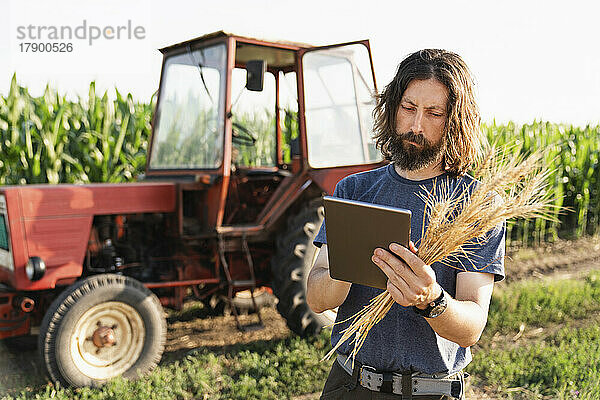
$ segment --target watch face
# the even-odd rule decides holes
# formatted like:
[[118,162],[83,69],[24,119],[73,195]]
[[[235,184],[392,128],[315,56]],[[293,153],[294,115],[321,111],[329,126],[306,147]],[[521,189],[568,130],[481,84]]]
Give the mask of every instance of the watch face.
[[445,292],[443,290],[439,298],[435,301],[430,304],[429,311],[429,318],[434,318],[442,314],[445,310],[447,306],[447,300],[445,296]]
[[430,314],[431,317],[436,317],[442,313],[446,308],[446,303],[444,302],[434,307],[432,307]]

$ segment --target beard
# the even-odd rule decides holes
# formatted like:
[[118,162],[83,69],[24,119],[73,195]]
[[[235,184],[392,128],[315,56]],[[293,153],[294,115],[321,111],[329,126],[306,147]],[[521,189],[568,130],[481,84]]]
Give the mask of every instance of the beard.
[[[391,161],[401,169],[411,171],[422,169],[427,167],[437,160],[440,160],[442,155],[445,150],[445,143],[444,136],[436,143],[430,142],[421,134],[416,134],[411,131],[400,134],[395,134],[388,139],[388,144],[387,149],[391,157]],[[414,143],[420,145],[415,147]]]

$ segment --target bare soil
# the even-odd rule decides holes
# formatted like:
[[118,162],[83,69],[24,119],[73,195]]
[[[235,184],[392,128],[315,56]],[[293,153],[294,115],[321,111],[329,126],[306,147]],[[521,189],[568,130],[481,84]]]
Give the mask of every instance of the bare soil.
[[510,250],[505,259],[505,267],[507,274],[506,282],[510,282],[534,277],[541,278],[549,276],[559,279],[567,279],[584,274],[600,266],[600,236],[581,238],[575,241],[563,240],[553,243],[545,243],[534,248],[519,248]]
[[[165,352],[161,363],[168,363],[184,356],[191,351],[201,348],[217,352],[224,352],[235,345],[240,345],[260,341],[267,341],[283,339],[291,335],[285,321],[279,314],[274,307],[266,307],[260,310],[263,327],[258,326],[258,317],[256,313],[239,316],[239,321],[243,331],[238,330],[234,316],[207,316],[201,308],[195,308],[196,302],[183,309],[184,317],[179,317],[178,313],[170,317]],[[187,319],[192,315],[197,315],[195,319]]]
[[[191,351],[199,349],[206,349],[217,352],[225,352],[233,346],[260,341],[268,341],[282,339],[292,335],[284,320],[273,307],[263,308],[260,313],[265,328],[259,329],[252,325],[259,321],[256,314],[240,316],[240,324],[250,326],[244,331],[240,331],[237,327],[233,316],[212,316],[198,303],[190,303],[181,312],[168,312],[168,337],[164,354],[161,364],[167,364],[182,358]],[[600,269],[600,237],[582,239],[575,241],[562,241],[533,248],[514,249],[508,253],[506,260],[507,282],[530,278],[540,278],[549,277],[561,279],[575,277],[593,269]],[[34,390],[47,383],[36,349],[37,341],[35,336],[14,341],[0,341],[0,395],[25,389]],[[526,330],[518,337],[495,337],[491,346],[504,345],[508,342],[516,343],[529,340],[540,334],[539,328]],[[470,387],[468,395],[472,399],[494,399],[493,395],[483,388]],[[309,394],[295,398],[299,400],[317,399],[319,394]]]

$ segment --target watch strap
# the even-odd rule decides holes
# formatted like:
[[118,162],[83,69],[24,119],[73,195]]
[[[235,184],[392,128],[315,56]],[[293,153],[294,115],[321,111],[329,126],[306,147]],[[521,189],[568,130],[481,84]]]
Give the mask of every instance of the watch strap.
[[425,309],[420,309],[416,306],[412,306],[413,311],[418,314],[426,318],[434,318],[440,315],[444,312],[447,307],[447,295],[444,289],[441,287],[441,292],[439,297],[433,301],[429,303]]

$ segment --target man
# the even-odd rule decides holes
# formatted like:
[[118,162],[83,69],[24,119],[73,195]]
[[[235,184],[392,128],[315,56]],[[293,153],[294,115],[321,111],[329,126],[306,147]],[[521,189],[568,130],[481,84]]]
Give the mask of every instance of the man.
[[[394,244],[374,251],[372,260],[388,277],[387,289],[396,302],[384,319],[371,329],[356,359],[353,371],[345,361],[352,347],[348,342],[339,347],[338,360],[334,363],[322,394],[322,399],[349,398],[388,398],[441,399],[464,398],[464,382],[462,370],[471,360],[470,347],[477,342],[485,326],[494,282],[504,278],[504,224],[490,231],[486,243],[473,245],[474,254],[467,260],[455,259],[455,269],[445,265],[427,265],[415,255],[422,234],[424,203],[416,194],[424,188],[430,191],[436,186],[447,185],[452,190],[472,190],[474,179],[465,173],[480,157],[483,140],[479,129],[480,117],[474,96],[473,81],[465,62],[453,52],[429,49],[415,52],[402,61],[393,80],[377,98],[374,127],[377,146],[391,163],[383,167],[349,176],[337,183],[334,196],[412,210],[410,249]],[[332,279],[329,274],[325,221],[313,243],[320,248],[308,278],[307,301],[313,311],[320,312],[339,307],[331,339],[334,345],[340,340],[342,331],[349,325],[348,320],[380,293],[378,289]],[[425,385],[433,385],[429,392],[422,390]],[[430,380],[414,380],[427,374]]]

